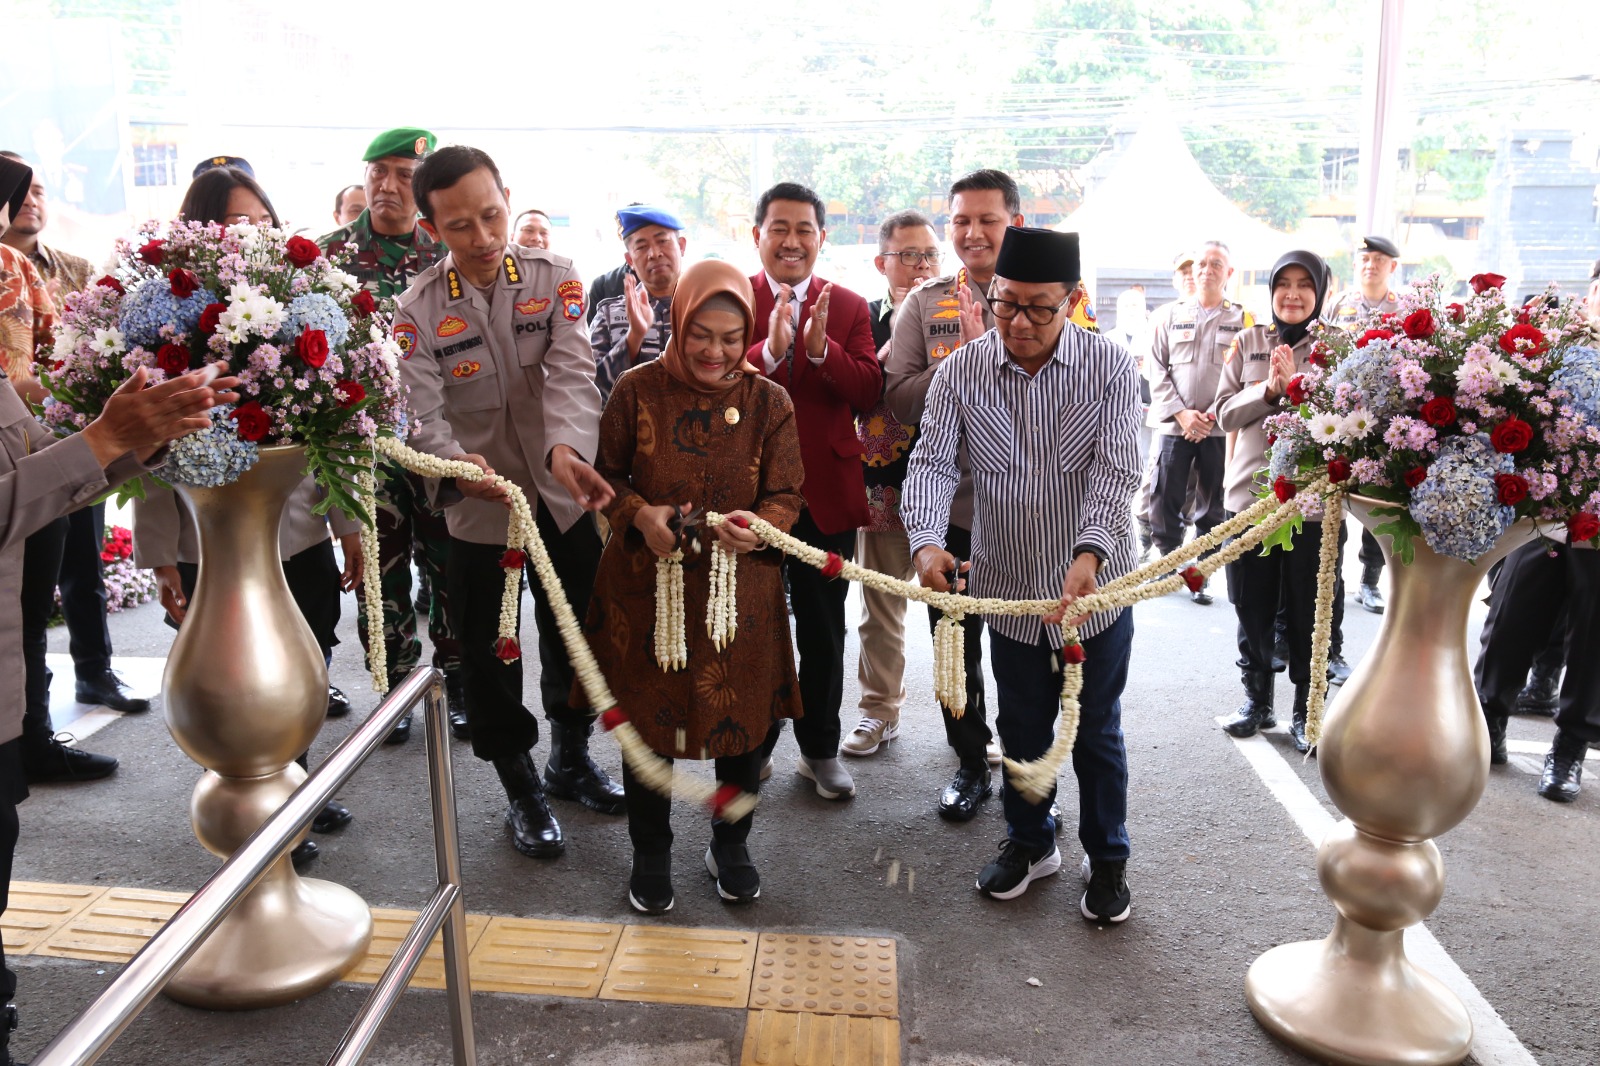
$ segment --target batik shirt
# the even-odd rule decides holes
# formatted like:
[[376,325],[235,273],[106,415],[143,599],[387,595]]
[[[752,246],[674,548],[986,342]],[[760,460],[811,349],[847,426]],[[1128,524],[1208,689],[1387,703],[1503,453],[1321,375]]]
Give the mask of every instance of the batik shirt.
[[320,238],[318,243],[330,257],[343,253],[349,257],[343,268],[357,278],[365,288],[376,297],[396,297],[406,289],[416,275],[443,259],[446,249],[426,233],[419,222],[409,237],[398,238],[377,234],[372,229],[368,212],[364,209],[360,216],[349,224]]
[[43,277],[25,255],[8,246],[0,245],[0,357],[4,370],[14,381],[23,382],[38,377],[33,365],[36,354],[50,347],[56,319],[56,311]]

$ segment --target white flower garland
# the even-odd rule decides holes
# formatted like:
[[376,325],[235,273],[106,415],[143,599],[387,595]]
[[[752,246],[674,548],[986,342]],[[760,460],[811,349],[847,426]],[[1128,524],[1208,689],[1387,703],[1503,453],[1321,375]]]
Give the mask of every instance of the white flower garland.
[[356,478],[361,500],[372,522],[361,524],[359,532],[362,555],[363,577],[363,607],[368,636],[368,665],[373,691],[381,695],[388,691],[387,653],[382,621],[381,576],[376,526],[375,475],[370,469],[360,473]]
[[1307,711],[1306,736],[1310,750],[1314,750],[1320,738],[1327,688],[1327,666],[1337,572],[1338,537],[1343,518],[1343,493],[1334,489],[1325,499],[1320,543],[1318,581],[1312,640],[1312,657],[1310,667],[1310,689]]
[[943,612],[935,628],[933,636],[934,656],[934,693],[937,700],[947,708],[955,719],[963,718],[966,707],[966,690],[967,680],[964,661],[964,640],[963,615],[959,612]]
[[708,599],[706,624],[708,635],[719,652],[731,644],[737,633],[737,553],[723,549],[720,543],[713,540],[710,557],[711,587]]
[[684,610],[684,594],[683,551],[675,550],[667,556],[656,558],[656,622],[654,636],[654,652],[656,660],[664,672],[681,670],[686,666],[687,656]]

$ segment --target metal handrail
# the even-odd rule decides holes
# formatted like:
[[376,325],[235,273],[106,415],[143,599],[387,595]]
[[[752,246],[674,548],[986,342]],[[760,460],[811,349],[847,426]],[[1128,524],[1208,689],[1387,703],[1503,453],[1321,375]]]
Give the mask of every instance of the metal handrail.
[[401,717],[423,699],[438,887],[328,1062],[330,1066],[351,1066],[364,1060],[380,1028],[398,1002],[433,936],[442,930],[445,982],[449,1005],[455,1066],[476,1066],[467,953],[466,914],[461,892],[461,872],[445,699],[439,670],[422,666],[406,677],[367,719],[341,744],[142,948],[111,983],[31,1061],[37,1066],[87,1066],[97,1061],[265,873],[288,850],[293,839],[383,743]]

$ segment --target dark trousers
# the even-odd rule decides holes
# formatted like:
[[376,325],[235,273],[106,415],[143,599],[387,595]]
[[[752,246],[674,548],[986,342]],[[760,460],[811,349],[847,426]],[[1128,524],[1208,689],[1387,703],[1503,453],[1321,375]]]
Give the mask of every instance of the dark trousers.
[[[635,851],[640,854],[664,854],[670,851],[674,836],[670,819],[671,797],[662,795],[639,781],[624,761],[623,780],[630,838]],[[759,791],[761,765],[765,758],[760,747],[739,755],[720,757],[714,760],[716,780],[722,784],[730,784],[753,795]],[[753,820],[753,812],[734,822],[712,819],[712,836],[721,844],[742,844],[747,840]]]
[[[19,829],[17,806],[28,794],[21,759],[19,738],[0,745],[0,915],[4,914],[9,902],[9,890]],[[0,1006],[8,1003],[15,997],[16,977],[6,964],[3,944],[0,944]],[[6,1048],[6,1041],[0,1038],[0,1049]]]
[[1370,530],[1363,528],[1360,551],[1358,557],[1365,571],[1375,574],[1381,573],[1384,566],[1384,559],[1380,545]]
[[[461,668],[461,645],[452,625],[445,574],[450,539],[443,511],[433,506],[426,491],[424,479],[389,460],[380,464],[375,525],[378,548],[383,627],[389,677],[396,682],[419,663],[422,651],[410,566],[415,553],[423,581],[430,590],[429,609],[425,621],[434,649],[432,664],[447,673]],[[358,631],[364,650],[367,646],[365,606],[358,613]],[[364,604],[364,583],[356,585],[358,604]]]
[[[1271,672],[1275,622],[1281,605],[1289,652],[1288,673],[1294,685],[1309,684],[1312,642],[1322,528],[1320,522],[1306,522],[1293,538],[1291,551],[1276,549],[1263,556],[1259,550],[1248,552],[1227,567],[1229,596],[1238,618],[1237,642],[1240,652],[1239,667],[1246,672]],[[1342,598],[1337,587],[1334,599],[1334,626],[1342,620]],[[1339,538],[1341,548],[1347,536],[1341,523]]]
[[1600,551],[1556,546],[1553,556],[1544,544],[1532,543],[1516,550],[1506,560],[1494,585],[1489,613],[1482,630],[1480,654],[1475,669],[1475,682],[1487,717],[1509,716],[1535,656],[1545,648],[1565,609],[1567,636],[1567,667],[1554,720],[1562,732],[1600,745],[1600,659],[1593,653],[1600,638]]
[[1164,555],[1182,546],[1185,531],[1184,510],[1189,494],[1191,471],[1196,472],[1198,482],[1196,496],[1199,506],[1192,517],[1198,535],[1204,535],[1224,520],[1223,485],[1226,443],[1222,436],[1208,437],[1198,442],[1191,442],[1179,435],[1164,435],[1159,438],[1157,463],[1152,486],[1151,522],[1153,539]]
[[[474,755],[485,760],[525,753],[538,741],[538,722],[523,704],[522,660],[506,663],[495,656],[504,581],[500,560],[506,551],[505,544],[479,544],[452,537],[449,542],[449,563],[445,571],[454,634],[460,639],[463,672]],[[591,516],[585,515],[563,533],[541,499],[537,505],[536,524],[563,590],[580,624],[586,615],[603,546]],[[573,708],[569,703],[575,676],[547,596],[530,562],[527,575],[534,599],[540,666],[540,693],[545,717],[562,725],[586,726],[594,711]]]
[[[843,658],[846,628],[845,609],[849,582],[824,577],[817,567],[787,559],[783,562],[789,585],[799,663],[797,672],[803,715],[794,721],[795,738],[803,755],[813,760],[837,757],[842,730],[839,717],[843,688]],[[857,531],[828,534],[819,531],[808,509],[802,510],[791,534],[800,540],[848,560],[853,558]],[[781,729],[781,723],[775,727],[765,748],[768,755]]]
[[[984,623],[981,615],[969,614],[962,620],[966,682],[966,709],[959,720],[941,702],[940,707],[948,743],[957,755],[963,767],[987,770],[986,748],[993,736],[986,720],[985,688],[982,670],[982,638]],[[963,562],[971,559],[971,532],[951,524],[946,535],[946,549]],[[942,616],[942,612],[930,607],[928,611],[931,632]]]
[[49,696],[52,674],[46,663],[48,643],[47,632],[54,605],[54,594],[68,528],[68,519],[60,516],[25,539],[23,570],[19,593],[25,674],[25,704],[21,737],[24,747],[35,750],[47,744],[54,732],[49,710]]
[[[341,615],[340,568],[336,560],[332,540],[326,540],[296,554],[282,563],[285,578],[297,607],[310,628],[325,658],[331,657],[332,649],[340,642],[336,631]],[[192,603],[200,567],[192,563],[178,562],[176,566],[185,599]]]
[[[1071,758],[1079,789],[1079,839],[1086,853],[1094,860],[1125,860],[1131,855],[1126,823],[1128,773],[1120,716],[1120,698],[1126,682],[1134,628],[1131,610],[1124,609],[1109,628],[1084,641],[1083,687],[1080,696],[1080,723]],[[1006,755],[1025,762],[1040,757],[1053,743],[1062,685],[1059,655],[1043,637],[1031,646],[990,630],[991,662],[997,682],[997,727]],[[1049,812],[1056,790],[1039,803],[1031,803],[1014,789],[1007,775],[1001,792],[1009,839],[1034,853],[1047,852],[1055,846],[1055,823]]]
[[101,556],[105,522],[105,505],[101,503],[72,512],[66,517],[67,525],[58,579],[63,614],[69,634],[69,646],[77,679],[88,680],[100,676],[111,668],[111,641],[107,620],[107,600]]

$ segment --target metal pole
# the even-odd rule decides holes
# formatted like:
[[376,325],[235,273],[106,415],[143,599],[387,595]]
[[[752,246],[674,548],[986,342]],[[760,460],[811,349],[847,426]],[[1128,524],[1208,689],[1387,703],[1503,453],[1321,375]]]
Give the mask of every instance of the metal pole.
[[[447,704],[440,675],[435,675],[434,683],[427,693],[425,723],[438,884],[459,889],[462,882],[452,763],[447,724]],[[476,1066],[476,1054],[472,1012],[465,902],[460,892],[456,892],[443,927],[443,960],[452,1036],[454,1066]]]
[[344,740],[286,802],[201,887],[127,965],[120,975],[37,1055],[34,1066],[80,1066],[96,1062],[139,1013],[146,1008],[173,975],[287,848],[290,840],[311,820],[387,737],[398,720],[441,675],[431,667],[412,672],[356,730]]

